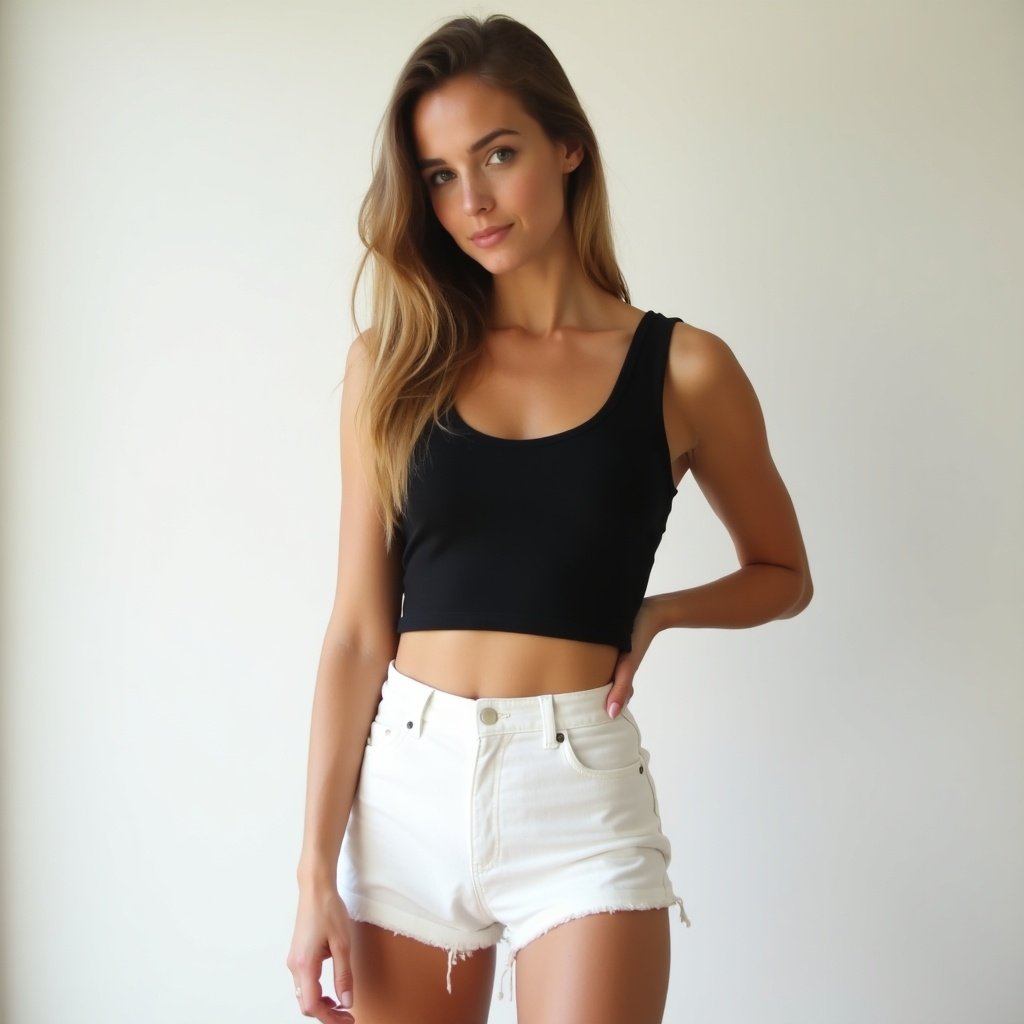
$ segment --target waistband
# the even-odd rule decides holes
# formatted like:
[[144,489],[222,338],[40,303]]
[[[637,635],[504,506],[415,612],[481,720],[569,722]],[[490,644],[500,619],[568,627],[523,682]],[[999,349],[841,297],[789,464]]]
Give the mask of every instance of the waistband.
[[[579,691],[531,696],[468,698],[441,690],[400,672],[391,659],[381,691],[381,708],[386,708],[418,735],[421,723],[428,721],[460,731],[474,731],[481,736],[519,732],[538,732],[544,734],[545,746],[555,746],[557,729],[612,723],[605,708],[606,699],[613,685],[611,681],[599,687]],[[627,707],[618,716],[633,721]]]

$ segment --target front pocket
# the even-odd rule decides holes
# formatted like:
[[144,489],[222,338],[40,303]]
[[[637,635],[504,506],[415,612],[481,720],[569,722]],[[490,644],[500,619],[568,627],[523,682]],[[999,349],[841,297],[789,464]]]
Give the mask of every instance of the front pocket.
[[560,744],[567,764],[577,773],[588,777],[610,779],[637,773],[644,769],[644,761],[639,744],[639,735],[633,723],[621,715],[604,723],[558,730],[563,738]]
[[394,734],[393,728],[387,727],[381,722],[376,719],[371,722],[369,732],[366,741],[367,748],[377,748],[391,739]]
[[411,732],[411,720],[407,717],[397,717],[390,715],[383,717],[378,714],[371,723],[369,733],[366,740],[367,749],[386,747],[402,739],[406,734]]

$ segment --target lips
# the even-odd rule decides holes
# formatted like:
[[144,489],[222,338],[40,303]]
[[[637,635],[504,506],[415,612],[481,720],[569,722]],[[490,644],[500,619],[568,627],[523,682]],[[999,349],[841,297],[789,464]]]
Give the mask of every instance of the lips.
[[472,236],[472,240],[478,247],[487,248],[499,245],[507,235],[513,225],[506,225],[501,227],[489,229],[477,233]]

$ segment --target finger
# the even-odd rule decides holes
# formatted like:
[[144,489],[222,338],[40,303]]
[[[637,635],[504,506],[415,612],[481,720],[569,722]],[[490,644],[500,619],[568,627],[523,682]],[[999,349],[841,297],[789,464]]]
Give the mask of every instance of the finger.
[[353,1005],[354,989],[348,946],[342,943],[328,940],[334,967],[334,976],[335,990],[341,1007],[348,1009]]
[[632,694],[631,678],[623,672],[621,676],[617,674],[613,682],[613,686],[606,698],[606,710],[610,717],[614,718],[618,716]]
[[319,1004],[313,1010],[311,1016],[325,1024],[351,1024],[355,1021],[352,1014],[338,1007],[336,1002],[328,997],[322,996]]
[[296,977],[296,997],[300,1011],[306,1016],[319,1016],[316,1012],[323,998],[319,977],[311,972],[307,972]]
[[318,994],[308,1008],[300,1002],[300,1008],[304,1015],[311,1017],[326,1024],[348,1024],[355,1020],[352,1015],[339,1007],[336,1001],[330,997],[322,994],[322,990],[318,982],[316,986]]

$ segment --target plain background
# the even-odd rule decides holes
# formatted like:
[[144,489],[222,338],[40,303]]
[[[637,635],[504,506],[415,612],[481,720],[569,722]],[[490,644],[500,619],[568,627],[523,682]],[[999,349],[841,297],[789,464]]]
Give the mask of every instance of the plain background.
[[[645,730],[690,930],[672,913],[673,971],[666,1021],[699,1024],[1010,1024],[1024,1019],[1024,651],[1022,647],[1022,271],[1024,267],[1024,5],[1018,2],[700,2],[617,4],[515,2],[496,8],[393,2],[375,4],[10,0],[2,6],[3,1019],[13,1024],[299,1020],[285,960],[293,929],[312,686],[334,585],[339,492],[338,387],[352,330],[347,303],[358,252],[354,215],[369,179],[371,139],[400,65],[421,37],[458,13],[508,12],[540,32],[562,61],[595,127],[606,163],[619,256],[636,305],[683,317],[729,342],[760,395],[773,453],[798,510],[816,585],[815,601],[801,616],[746,630],[673,630],[658,636],[638,674],[633,709]],[[695,586],[737,568],[732,542],[689,477],[675,503],[648,593]],[[496,1001],[492,1021],[511,1022],[510,1005]]]

